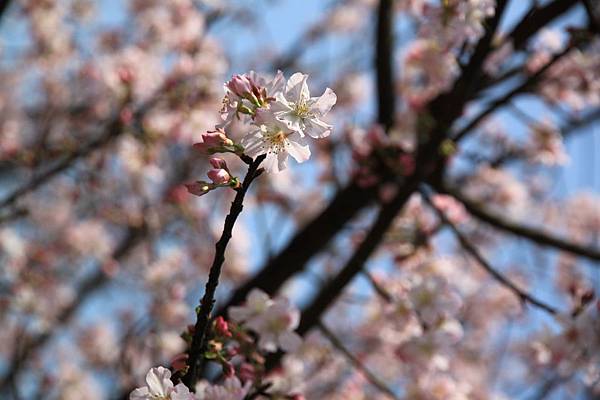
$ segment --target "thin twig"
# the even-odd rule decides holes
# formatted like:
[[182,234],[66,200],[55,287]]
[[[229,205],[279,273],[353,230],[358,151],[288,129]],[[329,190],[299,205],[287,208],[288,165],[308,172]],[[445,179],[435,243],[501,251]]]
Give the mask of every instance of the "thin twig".
[[456,189],[445,185],[442,191],[449,194],[463,204],[468,212],[479,219],[495,227],[505,231],[528,239],[538,244],[551,247],[596,261],[600,261],[600,249],[584,246],[556,236],[550,233],[526,226],[507,220],[484,209],[471,200],[466,197]]
[[337,350],[341,352],[362,375],[376,388],[388,397],[392,399],[397,399],[399,398],[391,389],[369,370],[367,368],[359,359],[352,354],[350,350],[345,347],[341,340],[336,337],[335,334],[328,329],[323,322],[319,322],[318,327],[321,332],[331,343]]
[[572,50],[575,46],[569,45],[564,50],[557,54],[542,67],[529,77],[522,83],[511,90],[503,96],[491,102],[489,106],[472,119],[466,126],[461,129],[454,135],[453,140],[458,142],[468,133],[488,116],[504,104],[506,104],[517,95],[526,91],[538,82],[551,66]]
[[237,193],[226,218],[223,231],[221,237],[215,246],[215,254],[206,285],[205,293],[200,303],[200,308],[198,312],[191,345],[188,354],[188,369],[182,380],[189,388],[193,388],[197,380],[198,370],[198,364],[204,349],[206,332],[209,324],[210,315],[215,301],[215,295],[218,284],[222,266],[225,260],[225,252],[228,244],[232,236],[232,232],[236,221],[243,208],[243,201],[246,193],[252,182],[263,170],[258,170],[259,164],[265,159],[266,155],[260,155],[250,165],[241,187],[237,189]]
[[421,194],[425,200],[436,213],[442,222],[451,229],[459,241],[464,250],[468,253],[494,278],[502,285],[512,292],[522,301],[537,307],[553,315],[558,313],[557,309],[539,300],[520,288],[508,278],[490,264],[483,256],[478,249],[474,247],[466,237],[447,217],[442,211],[433,204],[429,195],[424,189],[420,189]]

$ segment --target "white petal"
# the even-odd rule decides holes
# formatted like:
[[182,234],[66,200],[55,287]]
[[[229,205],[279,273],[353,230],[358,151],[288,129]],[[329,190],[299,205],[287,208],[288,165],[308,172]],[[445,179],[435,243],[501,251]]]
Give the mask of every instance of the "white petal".
[[174,390],[171,394],[171,400],[193,400],[194,396],[190,393],[189,389],[182,383],[180,383],[175,386]]
[[289,352],[293,352],[297,350],[300,346],[302,344],[302,340],[300,336],[294,332],[289,331],[284,333],[279,336],[279,344],[282,350]]
[[274,173],[279,172],[278,162],[278,158],[277,154],[271,153],[269,153],[266,158],[261,165],[268,173]]
[[301,163],[309,159],[311,154],[310,149],[308,145],[303,138],[296,134],[295,133],[294,137],[289,137],[288,140],[289,145],[285,147],[287,151],[297,162]]
[[285,82],[284,83],[285,79],[283,74],[282,71],[278,70],[276,75],[272,81],[267,85],[267,94],[270,96],[274,96],[278,93],[283,91]]
[[331,133],[333,126],[326,123],[322,121],[317,118],[312,118],[304,121],[304,133],[314,138],[323,138],[329,136]]
[[301,133],[304,127],[303,119],[299,117],[296,113],[292,111],[283,111],[285,112],[280,112],[276,114],[277,119],[285,124],[291,130]]
[[152,395],[159,396],[166,396],[169,390],[173,387],[173,383],[170,381],[171,373],[168,369],[161,366],[151,369],[146,376],[146,381],[149,391]]
[[254,158],[258,155],[263,154],[267,152],[267,147],[261,131],[257,129],[247,135],[241,140],[241,144],[244,148],[244,153],[249,156]]
[[321,117],[322,116],[329,112],[335,104],[337,100],[337,97],[333,90],[327,87],[323,94],[318,98],[314,99],[315,101],[311,109],[317,111]]
[[289,104],[287,100],[283,95],[282,93],[277,93],[275,96],[276,101],[271,103],[270,104],[270,110],[275,113],[283,111],[291,111],[292,109]]
[[231,306],[228,310],[228,314],[231,319],[235,321],[240,322],[244,321],[253,314],[245,307],[241,306]]
[[133,391],[130,395],[129,399],[132,400],[146,400],[151,399],[147,386],[142,388],[138,388]]
[[287,163],[288,153],[284,151],[285,152],[281,152],[277,155],[278,161],[278,171],[276,172],[279,172],[286,169],[287,167]]
[[303,99],[308,99],[310,96],[307,83],[306,82],[309,75],[303,74],[298,72],[292,75],[288,81],[286,87],[286,98],[291,101],[297,103]]

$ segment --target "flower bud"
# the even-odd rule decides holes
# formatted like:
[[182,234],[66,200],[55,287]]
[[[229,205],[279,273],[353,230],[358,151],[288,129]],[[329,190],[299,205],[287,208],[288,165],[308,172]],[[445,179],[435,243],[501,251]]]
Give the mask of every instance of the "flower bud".
[[215,331],[218,335],[226,337],[231,337],[232,335],[229,329],[227,321],[225,321],[223,317],[220,316],[215,319],[214,325]]
[[218,148],[224,146],[231,146],[234,144],[232,140],[228,138],[223,130],[217,130],[208,132],[202,135],[202,142],[194,144],[193,147],[198,150],[202,152],[206,152],[212,148]]
[[226,170],[228,169],[225,160],[222,159],[217,157],[213,157],[209,159],[210,164],[216,169],[222,169]]
[[244,75],[234,75],[231,80],[226,83],[227,88],[236,95],[240,97],[244,97],[250,94],[252,90],[252,85],[249,79]]
[[213,188],[212,184],[202,181],[198,181],[191,184],[185,184],[184,186],[187,188],[188,192],[197,196],[201,196],[207,193]]
[[227,184],[231,179],[231,177],[227,171],[223,169],[210,169],[212,170],[208,171],[207,175],[212,181],[215,185]]

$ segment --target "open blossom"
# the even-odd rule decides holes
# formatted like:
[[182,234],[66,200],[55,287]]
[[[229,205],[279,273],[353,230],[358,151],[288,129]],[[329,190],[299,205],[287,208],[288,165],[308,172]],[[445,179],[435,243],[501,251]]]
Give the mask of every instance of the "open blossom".
[[256,129],[243,138],[241,142],[247,155],[254,158],[259,155],[266,154],[266,158],[263,164],[264,168],[269,172],[278,172],[286,168],[288,155],[290,155],[297,161],[301,163],[309,159],[311,153],[308,145],[300,133],[292,130],[284,123],[276,119],[273,114],[267,111],[257,112],[256,123]]
[[276,93],[275,97],[277,101],[272,104],[271,108],[278,119],[286,123],[289,128],[302,134],[307,134],[314,138],[322,138],[328,136],[332,130],[332,126],[320,120],[320,118],[327,114],[335,104],[337,100],[335,93],[328,87],[321,96],[311,98],[307,83],[308,75],[300,73],[294,73],[287,82],[285,92]]
[[223,385],[209,385],[202,382],[197,385],[196,391],[198,400],[243,400],[246,396],[251,388],[252,382],[248,381],[243,385],[237,377],[232,377],[227,379],[226,379]]
[[259,348],[269,351],[274,351],[278,348],[288,351],[293,351],[298,348],[301,343],[301,338],[293,331],[298,327],[300,317],[299,311],[290,304],[286,298],[272,299],[266,294],[258,289],[254,289],[250,293],[244,306],[234,306],[229,309],[229,314],[231,318],[239,322],[243,322],[245,326],[256,332],[259,336]]
[[184,384],[180,383],[175,386],[171,380],[171,372],[167,369],[161,366],[159,366],[150,370],[146,376],[146,382],[147,386],[135,389],[130,396],[130,400],[195,400],[195,398]]

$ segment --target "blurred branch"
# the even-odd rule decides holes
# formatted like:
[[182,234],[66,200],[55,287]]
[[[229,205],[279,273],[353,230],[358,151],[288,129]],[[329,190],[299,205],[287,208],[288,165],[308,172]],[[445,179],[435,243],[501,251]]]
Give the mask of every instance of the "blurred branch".
[[373,386],[383,393],[387,397],[394,399],[399,399],[390,388],[369,370],[358,358],[353,355],[349,349],[347,349],[341,340],[337,338],[333,332],[329,330],[323,322],[319,322],[318,327],[321,332],[331,343],[335,348],[347,358],[350,362],[367,380]]
[[107,127],[105,133],[76,150],[48,169],[40,173],[34,173],[33,177],[30,181],[13,192],[10,195],[0,202],[0,209],[4,208],[13,204],[16,200],[37,188],[51,178],[70,167],[75,161],[81,158],[85,158],[98,148],[101,148],[111,142],[123,132],[123,128],[120,116],[117,114],[110,122]]
[[591,32],[598,34],[600,34],[600,23],[597,18],[594,12],[591,1],[589,0],[582,0],[583,5],[585,10],[588,17],[588,22],[590,29]]
[[0,21],[1,21],[11,2],[11,0],[0,0]]
[[546,232],[522,225],[505,219],[486,210],[474,201],[467,198],[455,188],[449,186],[445,186],[440,190],[455,198],[464,205],[468,212],[483,221],[495,227],[505,231],[528,239],[538,244],[551,247],[590,259],[596,261],[600,261],[600,250],[574,243]]
[[[56,333],[58,327],[68,324],[85,302],[89,298],[95,293],[109,283],[112,279],[99,266],[96,272],[84,280],[79,286],[76,291],[73,302],[64,308],[57,317],[52,329],[31,339],[25,346],[21,352],[15,353],[10,369],[0,381],[0,392],[4,391],[10,382],[14,382],[25,363],[34,353],[48,343]],[[144,226],[138,227],[134,226],[130,226],[120,244],[114,251],[109,259],[117,262],[125,258],[133,249],[150,235],[150,231]],[[186,159],[176,166],[170,185],[166,185],[167,191],[173,186],[179,184],[187,178],[192,166],[190,159]]]
[[539,300],[517,286],[499,271],[493,267],[462,233],[446,216],[441,210],[434,205],[426,191],[422,189],[420,192],[424,199],[435,212],[443,223],[451,229],[459,241],[464,250],[472,256],[493,278],[503,286],[512,292],[522,301],[537,307],[553,315],[558,313],[557,309]]
[[376,188],[362,188],[353,182],[338,192],[323,211],[309,223],[298,231],[285,247],[262,268],[259,273],[244,284],[236,289],[230,298],[218,313],[222,315],[229,306],[243,302],[250,290],[258,287],[270,295],[274,295],[281,285],[291,277],[302,270],[308,261],[316,254],[326,247],[327,243],[341,230],[344,225],[373,200]]
[[516,26],[513,29],[507,37],[512,41],[514,50],[523,48],[531,37],[537,33],[541,29],[568,11],[572,7],[577,4],[579,0],[555,0],[540,8],[535,4]]
[[491,102],[488,106],[469,122],[466,126],[461,129],[454,135],[453,140],[457,142],[459,141],[487,117],[500,107],[510,102],[514,97],[527,91],[532,87],[539,82],[545,72],[560,59],[571,51],[574,47],[573,45],[569,45],[564,50],[557,54],[542,67],[520,84],[501,97]]
[[395,106],[396,99],[393,72],[393,53],[394,49],[393,20],[394,13],[393,6],[393,0],[380,0],[378,10],[376,33],[375,69],[376,71],[377,85],[378,123],[382,125],[387,132],[394,124]]
[[[89,297],[108,282],[110,278],[100,267],[96,272],[82,282],[77,289],[73,301],[60,312],[57,317],[54,326],[55,329],[49,329],[42,333],[26,341],[22,349],[16,350],[11,361],[9,369],[0,381],[0,392],[9,390],[14,383],[26,361],[31,357],[34,352],[42,347],[52,338],[56,332],[56,327],[66,325],[76,313],[80,306]],[[112,254],[111,259],[118,261],[123,258],[146,236],[147,232],[146,227],[129,227],[125,237],[119,246]]]
[[338,274],[320,290],[318,294],[308,306],[303,311],[298,331],[302,336],[315,326],[328,309],[336,300],[345,288],[362,269],[364,265],[377,248],[381,242],[389,228],[393,223],[397,214],[401,211],[405,203],[412,193],[416,185],[414,180],[406,189],[398,193],[389,203],[382,205],[374,223],[365,237],[359,246]]

